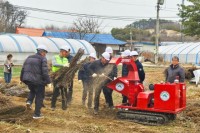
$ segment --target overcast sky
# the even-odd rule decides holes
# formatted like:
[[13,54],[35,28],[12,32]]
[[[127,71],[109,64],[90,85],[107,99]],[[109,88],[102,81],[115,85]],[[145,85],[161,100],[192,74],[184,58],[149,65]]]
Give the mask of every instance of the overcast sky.
[[[102,21],[101,28],[103,32],[110,32],[111,29],[115,27],[121,28],[139,19],[146,18],[144,19],[155,18],[156,16],[156,7],[157,0],[8,0],[11,4],[21,6],[31,7],[50,10],[68,12],[72,13],[87,14],[95,15],[112,16],[128,16],[134,19],[130,21],[121,20],[117,20],[103,19]],[[50,25],[52,24],[59,27],[65,26],[69,27],[77,17],[55,14],[46,13],[35,11],[29,11],[29,17],[27,18],[26,25],[31,26],[37,28],[41,28],[46,25]],[[177,16],[178,8],[177,4],[181,4],[183,0],[165,0],[165,4],[161,6],[160,18],[165,19],[177,21],[181,19]],[[185,0],[185,5],[189,3]],[[38,18],[32,18],[36,16]],[[60,22],[54,22],[56,21],[62,21]],[[48,19],[50,20],[43,20]]]

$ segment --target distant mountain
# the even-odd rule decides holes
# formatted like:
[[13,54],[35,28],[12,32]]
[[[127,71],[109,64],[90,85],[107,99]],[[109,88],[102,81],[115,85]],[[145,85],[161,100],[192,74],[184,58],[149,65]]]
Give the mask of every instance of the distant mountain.
[[[152,18],[148,19],[144,19],[137,21],[133,22],[131,25],[133,27],[137,29],[144,29],[142,30],[147,29],[155,29],[156,25],[156,19],[151,19]],[[173,20],[168,20],[160,19],[160,29],[172,30],[176,31],[180,31],[180,24],[177,22],[171,21]],[[130,27],[130,25],[128,25],[125,27]]]

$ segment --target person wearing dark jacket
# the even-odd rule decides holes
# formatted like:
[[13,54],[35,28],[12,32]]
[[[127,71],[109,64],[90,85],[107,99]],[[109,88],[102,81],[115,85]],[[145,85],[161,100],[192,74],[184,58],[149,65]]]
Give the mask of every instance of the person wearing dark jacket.
[[[142,65],[137,58],[138,58],[138,53],[135,51],[131,51],[130,54],[130,58],[134,61],[136,65],[138,70],[139,82],[142,83],[143,83],[143,82],[145,78],[145,73]],[[124,96],[123,97],[122,103],[126,104],[127,102],[127,98],[128,97]]]
[[[68,87],[67,96],[67,104],[71,104],[73,91],[73,79],[69,88]],[[72,54],[71,56],[70,53],[71,50],[70,47],[67,53],[66,58],[67,58],[69,63],[71,63],[71,62],[73,58]]]
[[[104,86],[106,87],[103,87],[103,93],[105,98],[106,104],[106,106],[110,108],[111,110],[113,107],[113,101],[112,94],[113,90],[108,88],[109,87]],[[108,64],[108,68],[111,69],[111,72],[109,72],[108,77],[113,80],[115,80],[117,77],[117,70],[118,72],[116,64]],[[106,53],[107,51],[110,55],[110,60],[112,59],[113,49],[111,47],[107,47],[105,50]],[[107,84],[112,80],[107,80],[107,83],[105,84]]]
[[92,84],[93,82],[92,77],[90,77],[88,70],[88,66],[93,62],[97,59],[95,58],[97,58],[95,53],[91,53],[89,56],[89,62],[82,65],[84,66],[79,70],[78,75],[78,79],[80,83],[82,81],[83,88],[82,99],[82,105],[86,106],[85,105],[85,104],[87,96],[88,94],[88,104],[87,102],[88,109],[92,108],[93,94],[93,88]]
[[[125,64],[123,64],[122,67],[122,77],[128,76],[128,71],[129,73],[128,66]],[[121,54],[122,58],[130,58],[130,50],[124,50],[126,51],[122,52],[122,56]],[[122,103],[127,103],[127,97],[123,95],[122,96]]]
[[47,60],[45,56],[48,51],[46,46],[44,45],[39,45],[37,49],[37,53],[34,55],[29,56],[25,61],[22,68],[20,78],[21,82],[24,82],[28,87],[30,91],[29,95],[28,96],[26,104],[28,108],[32,106],[30,105],[34,102],[33,101],[35,97],[35,109],[33,117],[34,119],[38,119],[43,117],[41,114],[41,110],[40,112],[43,103],[45,87],[46,85],[50,84],[50,78],[48,72]]
[[137,58],[138,58],[138,52],[134,51],[131,51],[130,55],[131,59],[135,62],[136,65],[138,70],[138,74],[140,81],[138,82],[142,83],[143,83],[143,82],[145,79],[145,71],[144,73],[143,65],[141,64]]
[[185,78],[185,73],[183,68],[181,66],[180,68],[179,62],[179,58],[176,56],[175,55],[172,59],[172,63],[167,70],[166,75],[166,82],[174,83],[174,80],[178,78],[179,82],[184,82]]
[[108,63],[110,60],[110,54],[108,52],[104,52],[102,55],[102,58],[96,61],[95,61],[88,66],[88,69],[90,76],[94,78],[93,86],[95,89],[94,106],[94,113],[95,115],[98,114],[99,108],[99,101],[102,88],[106,86],[107,80],[110,80],[106,77],[108,77],[108,75],[106,75],[109,70],[107,68]]

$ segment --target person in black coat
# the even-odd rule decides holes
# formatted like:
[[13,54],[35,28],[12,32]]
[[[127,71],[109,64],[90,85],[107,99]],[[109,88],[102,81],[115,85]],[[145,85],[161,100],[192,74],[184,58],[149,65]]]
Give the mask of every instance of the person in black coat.
[[[105,98],[106,104],[106,106],[110,108],[111,110],[113,107],[113,100],[112,96],[113,90],[108,88],[109,87],[104,86],[106,87],[103,87],[103,93]],[[115,80],[117,77],[117,70],[118,72],[117,67],[117,65],[115,64],[108,64],[108,68],[111,69],[111,70],[108,75],[109,78],[113,80]],[[111,47],[107,47],[105,50],[106,53],[107,51],[110,55],[110,60],[112,59],[113,55],[113,49]],[[107,80],[107,84],[106,82],[107,85],[110,81],[111,83],[111,80]]]
[[87,94],[88,96],[88,104],[87,102],[88,109],[92,108],[93,94],[93,87],[92,85],[93,81],[92,77],[90,77],[88,70],[88,66],[93,62],[97,59],[95,58],[97,58],[95,53],[91,53],[89,56],[89,62],[84,64],[83,65],[81,69],[79,70],[78,75],[78,79],[80,83],[82,81],[83,88],[82,99],[82,105],[86,106],[85,105],[86,100],[87,98]]
[[42,118],[41,113],[41,109],[43,102],[45,90],[45,86],[48,84],[50,84],[50,78],[48,72],[47,60],[46,57],[47,49],[45,45],[39,45],[37,49],[37,53],[34,55],[29,56],[25,61],[22,68],[20,78],[21,82],[24,82],[28,87],[30,91],[30,92],[28,96],[26,104],[27,104],[27,107],[31,107],[31,104],[33,103],[34,97],[35,99],[35,109],[34,113],[33,118],[36,119]]
[[96,61],[95,61],[88,66],[89,75],[94,78],[93,86],[95,89],[94,106],[94,113],[95,115],[98,114],[99,108],[99,102],[101,91],[106,85],[106,82],[107,84],[109,80],[108,77],[108,71],[109,73],[112,69],[107,68],[108,64],[108,63],[110,60],[110,54],[108,52],[105,52],[102,54],[102,58]]

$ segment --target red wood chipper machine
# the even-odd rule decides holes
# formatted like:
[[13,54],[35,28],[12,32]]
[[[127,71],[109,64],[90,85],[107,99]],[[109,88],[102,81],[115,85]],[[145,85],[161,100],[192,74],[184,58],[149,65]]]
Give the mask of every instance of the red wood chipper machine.
[[[115,106],[119,109],[119,110],[117,114],[118,118],[132,120],[139,123],[151,125],[159,125],[175,119],[177,114],[182,111],[186,108],[186,85],[183,83],[176,82],[171,84],[169,83],[160,83],[154,84],[154,86],[153,90],[149,91],[144,91],[144,87],[140,82],[139,84],[139,79],[137,67],[135,63],[130,59],[122,58],[113,58],[109,63],[118,65],[119,63],[126,64],[128,67],[129,72],[127,76],[123,77],[120,77],[115,80],[114,80],[107,85],[107,87],[116,91],[128,97],[128,103]],[[156,74],[155,77],[156,79]]]

